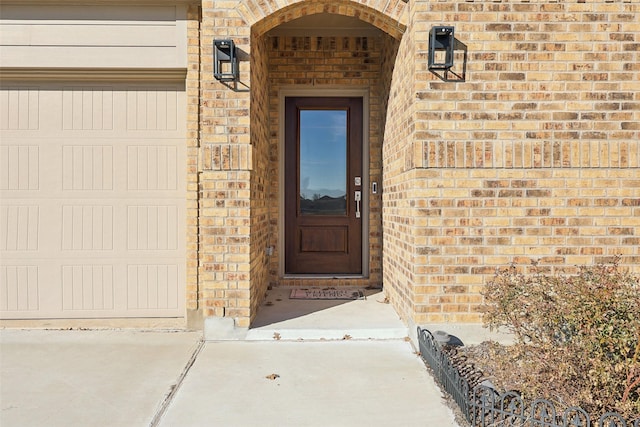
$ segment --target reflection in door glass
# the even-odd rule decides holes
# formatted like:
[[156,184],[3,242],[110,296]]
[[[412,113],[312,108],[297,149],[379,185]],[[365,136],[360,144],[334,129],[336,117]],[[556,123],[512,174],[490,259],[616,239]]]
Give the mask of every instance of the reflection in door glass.
[[347,110],[301,110],[299,119],[300,133],[300,173],[299,177],[300,199],[300,210],[302,215],[346,215],[347,152]]

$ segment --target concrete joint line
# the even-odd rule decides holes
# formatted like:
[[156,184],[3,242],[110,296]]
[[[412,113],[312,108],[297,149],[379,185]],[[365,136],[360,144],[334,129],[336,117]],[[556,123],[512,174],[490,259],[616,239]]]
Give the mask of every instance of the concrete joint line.
[[202,338],[198,343],[191,356],[178,378],[175,384],[165,396],[152,421],[150,422],[149,427],[157,427],[166,411],[177,393],[183,381],[196,360],[204,345],[205,342]]

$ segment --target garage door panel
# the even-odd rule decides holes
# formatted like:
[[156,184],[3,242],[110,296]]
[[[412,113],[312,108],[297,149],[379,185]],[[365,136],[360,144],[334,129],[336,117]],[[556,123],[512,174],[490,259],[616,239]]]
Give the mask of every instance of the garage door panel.
[[63,179],[62,190],[113,190],[113,177],[114,173],[113,150],[113,145],[90,145],[79,144],[75,145],[64,145],[61,147],[62,153],[62,175]]
[[63,311],[76,310],[85,310],[98,311],[102,310],[113,311],[115,307],[114,302],[115,297],[113,275],[113,265],[62,265],[62,275]]
[[62,130],[105,130],[109,131],[114,129],[114,88],[110,86],[100,87],[101,88],[83,87],[65,87],[62,93]]
[[178,207],[174,205],[132,205],[128,207],[128,245],[127,249],[132,251],[145,250],[150,250],[173,251],[178,249],[179,239],[177,233],[179,223]]
[[178,99],[175,91],[159,90],[149,90],[127,91],[127,129],[135,131],[144,130],[177,130],[177,125]]
[[[111,130],[116,132],[129,131],[140,134],[140,131],[161,131],[157,136],[166,137],[166,131],[177,131],[183,127],[178,124],[184,113],[180,107],[183,85],[176,84],[169,87],[160,87],[156,85],[139,85],[123,87],[113,86],[102,86],[97,91],[93,88],[81,86],[68,86],[64,88],[63,111],[63,129],[67,131],[89,130],[98,131],[107,131]],[[146,137],[154,135],[147,133]]]
[[2,265],[0,269],[0,310],[5,311],[23,312],[26,311],[37,311],[39,308],[39,267],[36,265]]
[[[93,192],[130,191],[176,193],[183,194],[185,184],[182,178],[185,172],[184,161],[184,151],[180,145],[185,140],[174,138],[155,139],[107,138],[18,138],[9,136],[3,133],[0,149],[0,191],[11,191],[24,195],[24,190],[45,192],[50,196],[57,194],[64,197],[71,192]],[[45,181],[40,176],[46,176]]]
[[136,264],[128,266],[127,297],[127,309],[132,310],[165,309],[177,309],[179,302],[179,276],[180,270],[177,264]]
[[2,318],[27,318],[60,317],[61,308],[59,286],[59,273],[55,267],[56,261],[49,259],[23,259],[17,260],[3,260],[0,270],[0,313]]
[[[183,125],[185,111],[183,107],[184,83],[172,83],[165,85],[139,83],[133,84],[103,84],[96,86],[39,82],[27,86],[17,85],[4,89],[0,95],[0,130],[37,131],[47,129],[65,135],[78,135],[78,131],[93,131],[99,134],[110,136],[115,132],[122,136],[123,132],[131,132],[136,136],[164,138],[168,136],[184,138]],[[144,135],[139,131],[145,131]]]
[[110,205],[62,205],[62,214],[61,247],[62,251],[109,251],[114,249],[114,234],[113,213],[114,207]]
[[40,158],[39,147],[36,145],[26,145],[12,144],[0,146],[0,190],[37,190],[39,185],[39,164]]
[[3,111],[0,115],[0,130],[38,130],[40,122],[39,119],[39,113],[40,95],[38,87],[15,87],[8,90],[4,90],[0,95],[0,111]]
[[70,131],[86,130],[141,131],[175,131],[179,130],[178,121],[182,113],[179,108],[181,88],[179,84],[169,87],[160,87],[152,85],[137,85],[128,87],[108,86],[103,86],[97,89],[92,87],[78,86],[68,86],[64,88],[62,111],[63,129]]
[[13,115],[3,114],[0,158],[0,318],[176,317],[184,315],[186,198],[186,146],[184,138],[186,134],[184,84],[88,84],[81,87],[60,83],[41,83],[36,86],[15,86],[2,91],[0,101],[18,110]]
[[181,169],[178,164],[177,149],[175,145],[166,145],[147,144],[143,145],[129,145],[127,148],[128,171],[127,169],[127,190],[177,190],[179,179],[178,173]]
[[38,237],[40,210],[38,205],[7,204],[3,203],[0,207],[0,249],[4,251],[11,252],[17,251],[22,252],[28,251],[29,252],[38,250]]

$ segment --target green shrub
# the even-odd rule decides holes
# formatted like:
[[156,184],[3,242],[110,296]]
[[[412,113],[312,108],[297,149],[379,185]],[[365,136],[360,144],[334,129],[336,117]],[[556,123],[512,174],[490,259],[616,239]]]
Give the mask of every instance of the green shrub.
[[500,369],[518,370],[519,379],[512,377],[510,387],[518,387],[523,394],[533,398],[542,397],[553,400],[565,406],[581,406],[593,414],[609,411],[617,411],[630,417],[640,416],[640,281],[638,276],[621,270],[617,259],[613,264],[579,268],[578,274],[570,276],[554,276],[542,273],[534,263],[532,275],[524,275],[514,266],[498,272],[485,289],[484,323],[491,328],[506,327],[514,334],[517,343],[508,351],[495,352],[495,357],[504,365]]

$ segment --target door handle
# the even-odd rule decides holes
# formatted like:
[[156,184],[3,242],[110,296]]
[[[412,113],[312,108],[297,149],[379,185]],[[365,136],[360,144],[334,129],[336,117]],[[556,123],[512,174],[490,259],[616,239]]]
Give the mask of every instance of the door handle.
[[356,203],[356,210],[355,214],[356,218],[360,218],[361,216],[360,208],[361,196],[361,191],[355,191],[354,198],[354,199]]

